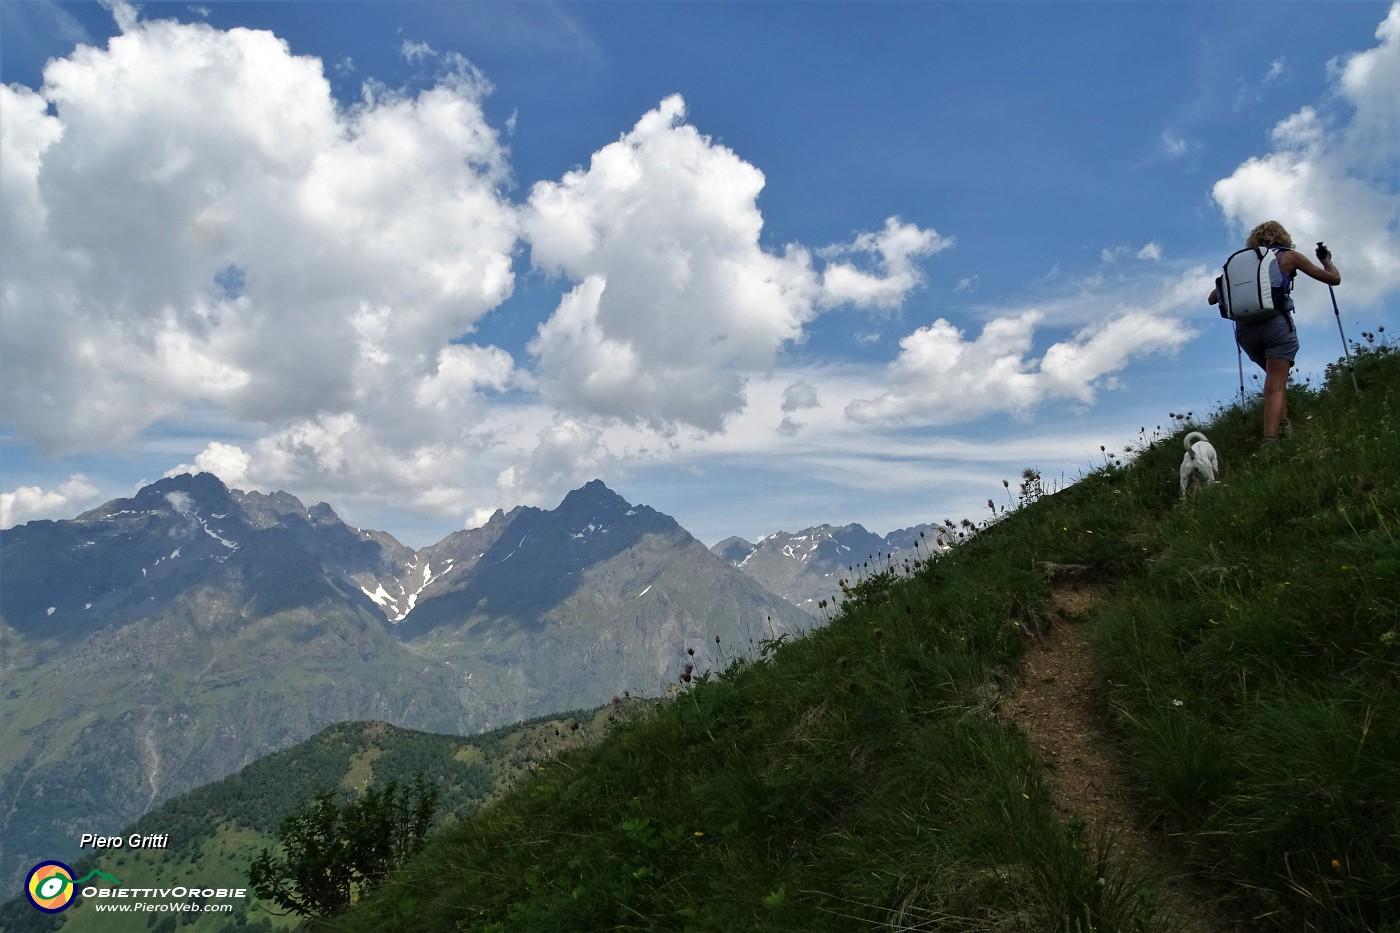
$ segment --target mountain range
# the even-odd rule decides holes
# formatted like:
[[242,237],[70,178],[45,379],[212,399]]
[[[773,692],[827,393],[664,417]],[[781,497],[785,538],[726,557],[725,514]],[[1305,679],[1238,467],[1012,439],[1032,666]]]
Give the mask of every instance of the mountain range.
[[710,550],[730,565],[747,573],[771,591],[808,612],[823,614],[823,603],[832,608],[842,598],[841,581],[853,583],[874,564],[877,570],[895,566],[910,557],[926,557],[947,548],[939,526],[926,524],[895,531],[883,536],[872,533],[859,524],[835,526],[825,524],[793,533],[780,531],[751,543],[739,537],[730,537],[714,545]]
[[837,563],[896,550],[895,536],[877,537],[856,526],[771,536],[752,546],[733,539],[710,551],[666,514],[627,501],[597,480],[573,491],[553,511],[521,506],[423,549],[409,548],[387,533],[350,527],[324,502],[309,508],[291,494],[231,490],[210,473],[167,478],[69,520],[33,522],[0,532],[0,878],[13,883],[38,859],[73,857],[81,833],[115,831],[170,797],[220,778],[339,721],[376,720],[407,728],[464,736],[555,712],[607,704],[613,696],[660,696],[692,665],[697,673],[755,653],[764,641],[820,624],[816,593],[830,588]]

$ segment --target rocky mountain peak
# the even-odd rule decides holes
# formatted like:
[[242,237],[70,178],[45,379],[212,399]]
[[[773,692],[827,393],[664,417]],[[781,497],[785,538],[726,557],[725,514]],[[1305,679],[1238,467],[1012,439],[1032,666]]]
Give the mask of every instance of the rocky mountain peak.
[[293,515],[302,516],[306,514],[306,509],[299,499],[284,491],[277,491],[270,493],[251,491],[234,490],[232,495],[254,524],[262,527],[280,523],[285,517]]
[[213,474],[201,473],[195,475],[185,474],[164,478],[141,489],[131,498],[114,500],[78,516],[76,522],[106,519],[116,514],[127,513],[182,515],[197,512],[207,515],[219,514],[224,515],[237,511],[236,502],[228,488]]
[[738,537],[727,538],[710,549],[727,563],[747,573],[765,587],[810,612],[825,600],[835,602],[839,596],[839,583],[850,565],[870,560],[889,560],[898,551],[913,549],[917,541],[930,546],[933,539],[924,540],[923,533],[934,526],[922,525],[879,536],[856,524],[838,526],[823,524],[792,533],[780,531],[763,537],[755,544]]
[[575,516],[613,514],[625,512],[633,508],[624,498],[613,491],[600,480],[594,480],[568,493],[555,511],[561,518],[567,519]]

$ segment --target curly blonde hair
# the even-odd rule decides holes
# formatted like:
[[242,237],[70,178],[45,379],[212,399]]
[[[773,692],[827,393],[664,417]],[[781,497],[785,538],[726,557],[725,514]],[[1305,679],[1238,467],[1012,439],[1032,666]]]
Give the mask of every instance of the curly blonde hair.
[[1281,247],[1292,249],[1294,245],[1288,232],[1278,221],[1267,221],[1255,227],[1248,236],[1246,243],[1246,248],[1275,247]]

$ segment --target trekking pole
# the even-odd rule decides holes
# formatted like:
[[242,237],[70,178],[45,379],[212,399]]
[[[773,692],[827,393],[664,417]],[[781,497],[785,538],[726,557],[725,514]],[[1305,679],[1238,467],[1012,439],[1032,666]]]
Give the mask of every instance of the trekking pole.
[[[1334,311],[1334,317],[1337,323],[1347,365],[1355,391],[1359,393],[1359,386],[1356,378],[1349,348],[1340,319],[1340,315],[1333,286],[1329,285],[1329,294]],[[1320,240],[1317,245],[1319,258],[1324,254],[1325,246]]]
[[1247,420],[1245,388],[1244,383],[1242,361],[1242,349],[1236,340],[1237,352],[1237,362],[1239,370],[1239,381],[1240,405],[1242,421]]
[[1347,360],[1347,367],[1353,383],[1354,390],[1359,393],[1359,385],[1356,378],[1351,356],[1344,332],[1340,321],[1340,317],[1333,287],[1329,285],[1329,292],[1334,310],[1334,316],[1337,322],[1344,350],[1345,359]]

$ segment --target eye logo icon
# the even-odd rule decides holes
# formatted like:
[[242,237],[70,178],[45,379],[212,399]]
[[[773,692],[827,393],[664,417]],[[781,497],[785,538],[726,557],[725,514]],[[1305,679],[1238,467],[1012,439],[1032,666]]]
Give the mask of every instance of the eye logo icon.
[[46,913],[58,913],[69,907],[75,896],[75,888],[72,871],[66,864],[56,861],[45,861],[35,866],[30,872],[26,880],[26,894],[31,904],[37,909]]
[[75,881],[71,868],[62,862],[50,860],[42,862],[32,868],[27,876],[25,888],[27,899],[37,909],[48,914],[56,914],[70,907],[76,895],[78,886],[96,876],[119,886],[120,881],[95,869],[82,878]]

